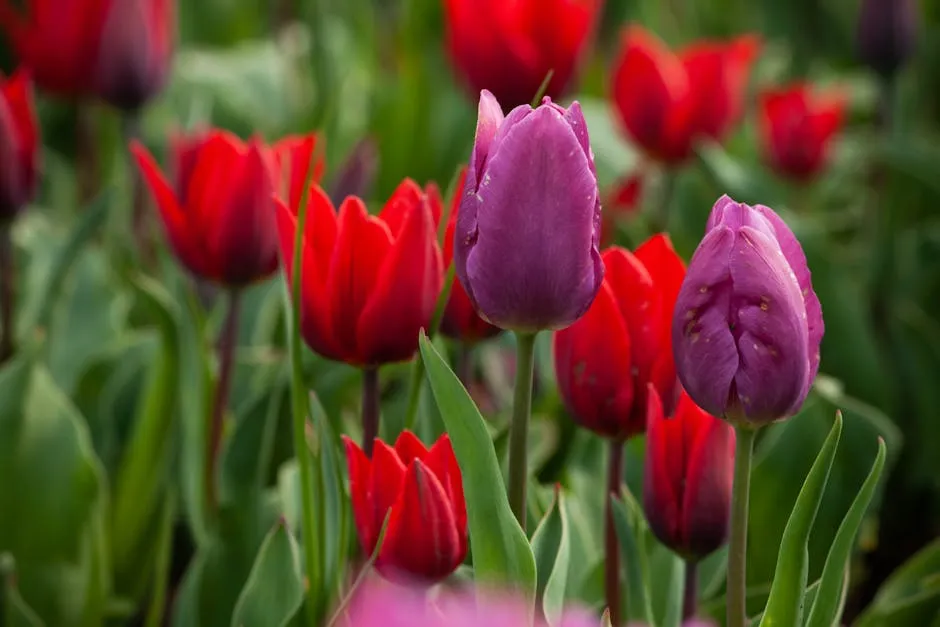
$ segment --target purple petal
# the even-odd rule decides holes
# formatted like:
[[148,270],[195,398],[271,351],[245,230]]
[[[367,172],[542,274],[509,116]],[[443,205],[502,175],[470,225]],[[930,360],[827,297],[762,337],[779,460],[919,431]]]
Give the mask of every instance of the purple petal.
[[737,314],[735,333],[740,361],[735,379],[736,391],[745,414],[750,421],[763,422],[788,417],[797,410],[805,398],[808,387],[809,368],[806,312],[799,286],[776,240],[754,228],[745,226],[737,234],[731,261],[734,298],[732,305]]
[[478,183],[478,179],[484,168],[490,148],[499,128],[504,120],[503,112],[498,102],[490,91],[483,89],[481,93],[478,109],[478,119],[474,144],[468,175],[467,187],[474,190]]
[[729,228],[719,224],[706,235],[696,251],[688,267],[688,271],[679,293],[674,312],[672,335],[677,374],[690,397],[702,408],[719,417],[725,414],[733,381],[739,365],[738,352],[731,329],[730,310],[732,291],[730,264],[736,234]]
[[710,232],[715,226],[723,222],[726,212],[730,209],[737,208],[740,204],[735,201],[728,195],[723,195],[715,203],[707,221],[705,229],[706,233]]

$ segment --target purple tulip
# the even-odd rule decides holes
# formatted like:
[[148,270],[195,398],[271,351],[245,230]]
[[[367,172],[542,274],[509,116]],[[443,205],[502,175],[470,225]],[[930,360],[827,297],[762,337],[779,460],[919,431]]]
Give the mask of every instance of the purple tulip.
[[480,100],[476,136],[455,230],[454,257],[456,274],[480,316],[500,328],[521,331],[564,328],[585,314],[601,285],[604,267],[599,252],[600,200],[586,123],[577,101],[567,110],[545,98],[540,107],[519,106],[504,117],[499,104],[490,92],[483,90]]
[[861,60],[881,75],[890,78],[901,68],[914,52],[918,30],[917,9],[914,0],[863,0],[860,10],[858,26],[858,51]]
[[821,306],[811,284],[811,274],[799,242],[781,218],[766,206],[751,207],[724,196],[715,204],[706,227],[706,235],[693,256],[677,300],[673,321],[673,344],[677,375],[691,398],[707,412],[737,422],[761,424],[789,417],[799,410],[819,369],[819,347],[824,330]]

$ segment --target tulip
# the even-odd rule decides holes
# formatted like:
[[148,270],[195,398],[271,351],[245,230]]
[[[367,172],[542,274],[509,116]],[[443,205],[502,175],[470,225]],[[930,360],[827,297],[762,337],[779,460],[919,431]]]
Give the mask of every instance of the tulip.
[[[132,150],[142,173],[154,196],[171,246],[183,265],[200,278],[232,287],[240,287],[270,277],[278,267],[277,235],[272,196],[282,186],[278,164],[289,162],[279,147],[277,156],[257,138],[246,143],[225,131],[214,130],[206,133],[177,138],[173,146],[175,181],[169,183],[150,154],[137,142],[132,143]],[[305,142],[309,161],[314,141]]]
[[509,3],[504,0],[445,0],[447,44],[454,65],[473,95],[485,89],[495,94],[497,100],[510,108],[529,103],[535,98],[548,73],[553,72],[544,94],[554,98],[562,96],[574,83],[582,59],[590,47],[595,24],[602,7],[602,0],[517,0]]
[[0,229],[4,229],[31,199],[35,190],[39,157],[39,131],[34,108],[30,79],[25,71],[20,70],[8,79],[0,75]]
[[546,99],[536,110],[523,104],[504,118],[499,104],[489,91],[482,91],[475,142],[455,229],[454,260],[457,277],[481,317],[500,328],[526,332],[566,327],[582,316],[591,304],[603,278],[603,265],[599,255],[600,205],[596,176],[585,120],[577,101],[567,110]]
[[650,394],[644,479],[644,510],[654,535],[665,545],[686,559],[694,561],[700,560],[722,546],[727,538],[731,499],[735,436],[731,426],[698,407],[687,394],[682,393],[673,417],[666,417],[657,395]]
[[614,243],[618,222],[622,219],[636,214],[640,207],[645,184],[642,174],[634,173],[617,181],[606,196],[605,208],[602,217],[601,247],[606,247]]
[[[442,333],[469,346],[499,333],[500,329],[483,320],[476,312],[462,285],[455,281],[443,314],[440,329]],[[445,269],[453,261],[454,237],[460,202],[463,195],[466,176],[466,167],[460,173],[454,195],[454,200],[445,234],[443,250],[443,260]]]
[[0,0],[0,24],[7,33],[22,62],[30,67],[39,86],[55,94],[72,97],[97,96],[116,107],[125,110],[136,110],[160,90],[166,81],[172,56],[175,25],[175,4],[173,0],[26,0],[24,13],[13,7],[11,0]]
[[609,248],[602,253],[606,271],[602,287],[586,315],[573,325],[556,333],[554,339],[554,364],[560,392],[575,422],[603,436],[621,441],[643,432],[646,426],[648,384],[653,384],[653,388],[670,408],[674,402],[676,378],[670,338],[673,307],[686,269],[666,235],[656,235],[638,248],[635,255],[619,247]]
[[388,520],[383,543],[378,552],[376,567],[383,576],[394,578],[411,578],[435,582],[444,579],[462,563],[467,553],[467,514],[460,472],[449,438],[446,433],[428,450],[411,431],[403,431],[392,448],[380,440],[375,441],[374,452],[371,460],[352,440],[344,437],[350,481],[350,490],[354,519],[362,549],[368,556],[374,552],[384,524]]
[[917,8],[914,0],[862,0],[858,25],[858,42],[859,56],[862,61],[882,76],[889,79],[895,75],[898,71],[914,53],[917,35]]
[[765,160],[779,173],[798,181],[805,181],[820,173],[827,164],[832,140],[842,125],[845,103],[841,96],[814,96],[807,85],[799,84],[784,89],[764,91],[760,99],[760,130]]
[[753,36],[743,36],[728,43],[698,42],[676,55],[654,36],[638,26],[632,26],[626,31],[622,50],[616,62],[612,80],[613,99],[622,124],[634,142],[652,157],[668,164],[678,164],[689,158],[697,141],[707,137],[720,143],[742,116],[743,100],[749,71],[760,49],[759,40]]
[[706,226],[706,235],[693,256],[676,303],[672,329],[675,361],[679,378],[693,400],[706,411],[737,423],[757,426],[796,414],[803,403],[819,368],[819,349],[824,327],[820,303],[812,287],[810,272],[800,244],[781,218],[768,208],[757,204],[754,208],[724,196],[715,204]]

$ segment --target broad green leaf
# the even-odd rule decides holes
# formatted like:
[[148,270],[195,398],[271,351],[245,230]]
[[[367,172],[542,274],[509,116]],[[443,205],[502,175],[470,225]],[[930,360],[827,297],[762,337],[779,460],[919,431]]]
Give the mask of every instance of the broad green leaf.
[[535,559],[525,533],[519,525],[510,508],[494,447],[485,423],[469,395],[423,332],[420,341],[421,353],[434,397],[450,436],[461,471],[467,505],[473,562],[477,580],[491,584],[508,583],[517,585],[530,596],[535,596],[537,581]]
[[882,586],[871,603],[855,623],[856,627],[892,627],[896,625],[927,625],[940,611],[940,538],[925,547],[892,574]]
[[625,615],[626,619],[642,621],[652,624],[652,611],[643,574],[642,565],[645,561],[645,557],[642,553],[641,544],[637,541],[636,532],[632,521],[635,517],[624,501],[611,495],[614,519],[621,555],[621,568],[625,569],[626,581],[627,599]]
[[843,607],[844,600],[843,591],[850,558],[856,535],[873,496],[884,467],[886,452],[886,448],[883,440],[879,440],[877,454],[870,473],[845,517],[827,558],[816,597],[806,623],[807,627],[828,627],[839,622]]
[[0,589],[0,623],[6,627],[45,627],[45,624],[32,608],[23,600],[16,585],[15,565],[12,557],[8,554],[0,555],[0,577],[2,577],[2,589]]
[[808,577],[809,563],[808,541],[836,453],[842,429],[842,415],[837,411],[832,429],[807,476],[783,534],[776,569],[769,599],[760,623],[761,627],[790,627],[800,624],[802,619],[803,599]]
[[298,546],[283,519],[278,522],[265,539],[246,583],[236,604],[231,623],[232,627],[285,627],[300,608],[303,600],[303,584]]
[[555,497],[550,508],[536,529],[531,542],[533,552],[535,556],[538,578],[537,590],[542,600],[542,608],[549,625],[556,626],[561,618],[569,572],[570,550],[568,519],[565,500],[560,488],[556,488]]

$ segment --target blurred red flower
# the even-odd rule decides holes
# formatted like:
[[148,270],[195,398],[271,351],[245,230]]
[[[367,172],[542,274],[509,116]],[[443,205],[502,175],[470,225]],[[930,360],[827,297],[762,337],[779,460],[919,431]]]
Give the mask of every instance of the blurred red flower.
[[0,225],[12,219],[31,199],[35,190],[39,157],[39,129],[35,113],[30,79],[26,71],[20,70],[7,79],[0,74]]
[[606,247],[612,244],[615,238],[618,221],[622,218],[630,216],[638,212],[641,206],[641,202],[644,185],[643,177],[640,172],[635,172],[618,180],[607,194],[602,214],[601,235],[601,246]]
[[625,32],[621,54],[616,62],[612,78],[612,91],[614,103],[620,118],[630,137],[651,157],[670,164],[682,162],[691,155],[696,141],[706,137],[721,142],[742,115],[744,94],[750,69],[760,50],[760,40],[754,35],[745,35],[727,43],[706,41],[695,43],[677,55],[668,49],[663,42],[639,26],[633,25]]
[[460,471],[448,435],[444,435],[429,449],[412,433],[406,430],[401,433],[393,448],[376,438],[371,460],[350,438],[344,438],[350,481],[350,492],[355,523],[363,552],[369,555],[375,550],[383,524],[388,516],[386,532],[375,566],[386,577],[398,578],[402,576],[437,581],[447,577],[462,563],[467,553],[467,513]]
[[71,97],[98,96],[113,106],[126,110],[138,109],[163,87],[168,75],[173,50],[175,25],[175,0],[26,0],[21,11],[12,0],[0,0],[0,25],[6,32],[22,63],[30,69],[40,87],[55,94]]
[[832,141],[843,125],[845,101],[841,94],[815,95],[808,84],[796,84],[784,88],[767,90],[760,95],[759,127],[765,160],[779,174],[792,179],[803,181],[810,179],[822,171],[827,164]]
[[602,0],[445,0],[447,43],[452,61],[475,99],[483,88],[491,91],[501,105],[507,110],[532,101],[550,69],[554,72],[545,94],[557,100],[574,82],[582,59],[590,46],[595,25],[603,4]]
[[[373,366],[410,359],[417,349],[419,329],[428,327],[443,281],[442,259],[436,236],[436,225],[440,220],[441,202],[436,186],[423,191],[415,182],[406,179],[395,191],[378,216],[370,216],[362,200],[352,195],[342,203],[338,215],[326,193],[316,185],[310,192],[306,227],[303,237],[301,305],[301,332],[308,346],[322,356],[358,366]],[[281,250],[287,273],[291,278],[296,226],[296,209],[278,201],[277,220]]]

